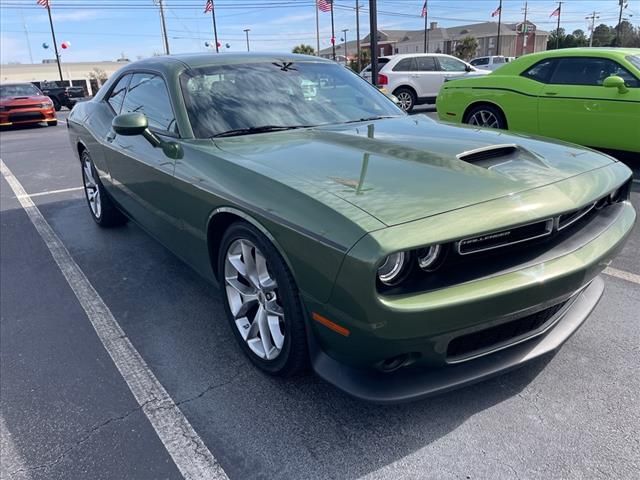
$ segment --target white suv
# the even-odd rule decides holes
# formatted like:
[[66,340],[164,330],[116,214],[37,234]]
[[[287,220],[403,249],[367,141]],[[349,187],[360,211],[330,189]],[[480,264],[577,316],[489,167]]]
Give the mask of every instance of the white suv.
[[[410,112],[417,104],[434,103],[441,85],[447,80],[463,76],[489,74],[489,71],[477,69],[469,64],[453,56],[442,54],[401,54],[388,57],[381,57],[378,61],[382,64],[379,68],[378,85],[397,97],[402,110]],[[361,72],[362,77],[371,82],[370,65]]]

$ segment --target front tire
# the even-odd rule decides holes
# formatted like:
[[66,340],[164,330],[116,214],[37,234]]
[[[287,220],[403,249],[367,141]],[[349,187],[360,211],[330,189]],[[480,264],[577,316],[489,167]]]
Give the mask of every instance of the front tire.
[[394,95],[398,98],[398,102],[401,109],[409,114],[412,111],[416,104],[417,100],[416,94],[410,89],[405,87],[401,87],[394,91]]
[[492,105],[485,104],[481,105],[478,105],[472,108],[466,115],[464,119],[464,123],[484,128],[507,129],[507,124],[505,116],[501,109]]
[[81,155],[83,184],[86,198],[92,218],[99,226],[107,228],[121,225],[127,222],[127,218],[118,210],[104,188],[100,180],[94,165],[88,151],[84,150]]
[[51,100],[52,100],[55,111],[60,111],[61,109],[61,105],[59,101],[56,97],[52,97]]
[[234,335],[240,346],[253,364],[270,375],[288,377],[300,373],[308,366],[308,353],[304,315],[297,287],[289,269],[276,249],[264,235],[249,223],[238,222],[231,225],[224,234],[218,256],[218,272],[225,311]]

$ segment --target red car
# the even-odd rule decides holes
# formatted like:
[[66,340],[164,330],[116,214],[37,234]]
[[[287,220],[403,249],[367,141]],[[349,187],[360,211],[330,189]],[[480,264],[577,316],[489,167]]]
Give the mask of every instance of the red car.
[[50,98],[44,95],[37,87],[30,83],[18,83],[14,84],[6,84],[0,85],[0,126],[17,125],[39,123],[45,122],[49,125],[53,126],[57,125],[57,121],[53,103]]

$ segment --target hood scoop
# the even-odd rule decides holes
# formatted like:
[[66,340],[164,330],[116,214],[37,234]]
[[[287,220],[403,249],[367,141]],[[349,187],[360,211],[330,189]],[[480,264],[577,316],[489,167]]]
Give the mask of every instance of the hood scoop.
[[459,159],[466,162],[473,163],[509,156],[519,151],[518,145],[513,144],[500,144],[496,145],[490,145],[463,152],[455,156]]

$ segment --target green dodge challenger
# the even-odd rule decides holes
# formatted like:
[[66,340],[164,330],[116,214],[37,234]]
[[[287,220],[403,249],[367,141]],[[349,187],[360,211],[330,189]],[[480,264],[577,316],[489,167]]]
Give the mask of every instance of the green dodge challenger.
[[437,109],[440,120],[541,135],[602,149],[631,152],[640,158],[640,49],[592,48],[577,48],[542,52],[527,55],[505,65],[489,75],[452,81],[444,84],[437,99]]
[[383,403],[411,400],[481,380],[555,350],[584,322],[604,291],[600,273],[623,246],[637,217],[630,203],[631,173],[626,166],[603,154],[562,143],[552,143],[492,129],[484,131],[437,123],[424,116],[407,116],[377,89],[335,62],[301,55],[235,54],[155,57],[128,65],[111,77],[92,100],[75,106],[68,119],[70,141],[79,158],[89,211],[99,227],[114,227],[132,220],[220,289],[232,334],[253,364],[269,374],[287,376],[303,371],[309,365],[323,378],[358,398]]

